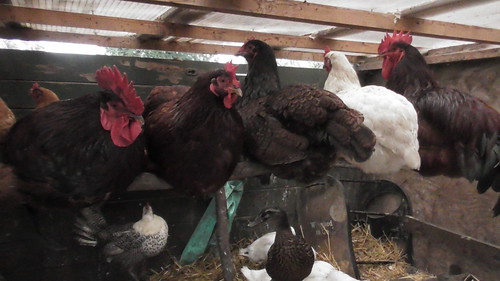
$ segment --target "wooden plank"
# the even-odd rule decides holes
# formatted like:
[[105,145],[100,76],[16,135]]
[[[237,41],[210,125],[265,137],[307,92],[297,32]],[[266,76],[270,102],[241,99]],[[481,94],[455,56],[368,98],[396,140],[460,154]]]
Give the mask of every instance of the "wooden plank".
[[[438,64],[443,63],[463,61],[483,59],[500,57],[500,48],[493,48],[489,49],[486,49],[474,51],[469,51],[454,53],[446,53],[440,54],[439,52],[433,53],[429,53],[433,55],[425,55],[424,58],[428,64]],[[375,57],[373,58],[368,58],[363,62],[358,65],[357,70],[362,71],[370,70],[381,69],[382,65],[382,57]]]
[[329,46],[333,50],[375,54],[377,53],[378,43],[356,42],[352,41],[328,39],[322,38],[313,39],[307,36],[297,36],[249,31],[244,31],[229,29],[204,27],[170,23],[165,23],[164,37],[169,36],[196,38],[219,41],[244,42],[251,36],[257,39],[264,41],[272,46],[290,47],[299,48],[318,49],[323,51],[325,46]]
[[[92,35],[78,34],[58,32],[45,31],[25,29],[26,30],[15,30],[7,28],[0,28],[0,38],[9,39],[16,39],[30,41],[37,41],[41,40],[46,41],[88,44],[93,44],[104,47],[109,47],[135,49],[142,49],[193,53],[208,54],[223,54],[234,55],[240,47],[209,44],[170,42],[158,40],[139,40],[133,37],[115,37]],[[295,60],[323,61],[323,52],[307,52],[284,50],[277,50],[275,53],[277,58],[283,58]]]
[[[326,39],[319,39],[314,40],[306,36],[295,36],[229,29],[193,26],[183,24],[167,23],[163,23],[155,21],[137,20],[122,18],[93,15],[19,7],[1,5],[0,15],[0,19],[13,22],[75,27],[126,32],[155,35],[164,37],[171,36],[218,41],[237,42],[245,42],[249,36],[253,36],[268,43],[273,46],[277,46],[316,49],[323,51],[324,47],[327,46],[334,50],[367,53],[375,53],[379,44],[340,40]],[[67,38],[59,37],[59,39],[77,40],[81,43],[86,43],[81,40],[90,39],[93,37],[68,34]],[[120,43],[125,44],[125,48],[135,40],[125,37],[120,40],[112,40],[116,43]],[[18,32],[26,34],[26,30],[10,30],[10,36],[14,36]],[[98,41],[108,42],[111,37],[106,37],[108,40],[104,39]],[[2,31],[7,34],[7,30]],[[53,38],[58,35],[52,35]],[[138,48],[141,46],[134,46]]]
[[131,2],[138,2],[171,6],[183,8],[209,10],[219,12],[299,22],[337,26],[344,27],[380,31],[404,30],[410,31],[414,34],[432,37],[488,43],[500,43],[500,30],[496,29],[443,22],[412,17],[403,17],[399,19],[391,14],[385,14],[309,3],[305,2],[278,0],[274,1],[260,0],[238,1],[231,1],[215,0],[211,1],[203,0],[124,0]]
[[4,5],[0,5],[0,20],[6,22],[13,22],[39,24],[85,28],[94,29],[103,29],[113,31],[129,32],[143,34],[161,34],[161,26],[157,22],[151,21],[133,19],[109,17],[87,14],[73,13],[40,9]]

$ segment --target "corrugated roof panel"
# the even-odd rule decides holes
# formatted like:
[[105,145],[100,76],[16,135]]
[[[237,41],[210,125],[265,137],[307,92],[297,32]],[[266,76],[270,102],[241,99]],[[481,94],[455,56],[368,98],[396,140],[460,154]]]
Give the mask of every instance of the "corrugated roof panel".
[[34,1],[12,0],[12,5],[17,6],[44,9],[49,9],[59,11],[74,12],[78,13],[91,14],[106,16],[120,17],[132,19],[155,20],[171,8],[166,6],[142,3],[137,3],[115,0],[58,0]]
[[455,8],[451,7],[444,10],[436,10],[436,14],[423,15],[422,18],[441,21],[457,23],[461,24],[478,26],[491,28],[500,29],[500,1],[493,1],[489,2],[483,1],[470,1],[470,6],[464,7],[458,6]]
[[[435,2],[437,1],[425,0],[414,0],[410,1],[404,0],[381,0],[377,1],[367,0],[359,0],[355,1],[349,0],[307,0],[308,3],[311,3],[324,5],[341,7],[346,8],[359,10],[370,11],[380,13],[391,13],[408,9],[413,7],[422,5],[427,4],[430,2]],[[294,0],[300,2],[304,2],[304,0]]]
[[330,27],[331,26],[313,24],[292,22],[288,21],[260,18],[248,16],[234,15],[214,12],[205,16],[204,18],[193,21],[191,24],[195,25],[221,28],[225,28],[249,31],[273,33],[292,35],[302,35]]

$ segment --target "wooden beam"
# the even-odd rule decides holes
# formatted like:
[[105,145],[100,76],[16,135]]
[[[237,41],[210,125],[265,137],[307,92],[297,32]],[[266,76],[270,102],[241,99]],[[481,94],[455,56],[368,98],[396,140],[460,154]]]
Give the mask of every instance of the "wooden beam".
[[325,46],[329,46],[332,50],[353,52],[373,54],[377,54],[378,43],[369,43],[318,38],[314,39],[304,36],[296,36],[258,32],[248,31],[244,31],[228,29],[203,27],[169,23],[165,23],[163,36],[170,36],[195,38],[219,41],[244,42],[251,36],[263,41],[272,46],[285,47],[289,47],[324,50]]
[[[234,55],[239,49],[239,47],[208,44],[172,42],[167,42],[160,40],[150,40],[144,41],[138,40],[134,37],[116,37],[92,35],[57,32],[44,31],[27,29],[20,29],[0,28],[0,38],[9,39],[17,39],[31,41],[49,41],[88,44],[93,44],[104,47],[110,47],[136,49],[143,49],[194,53],[211,54],[223,54]],[[323,53],[304,52],[285,50],[276,50],[276,58],[283,58],[297,60],[302,60],[323,61]]]
[[40,24],[115,31],[164,36],[171,36],[218,41],[235,42],[245,42],[248,37],[252,36],[267,43],[272,46],[287,47],[291,47],[323,50],[325,46],[329,46],[332,50],[374,54],[377,52],[378,44],[330,39],[319,39],[314,40],[306,36],[295,36],[229,29],[202,27],[182,24],[164,23],[153,21],[139,20],[93,15],[29,8],[9,6],[1,6],[0,15],[0,20],[22,23]]
[[[443,50],[437,49],[428,52],[428,55],[423,56],[428,64],[434,64],[481,59],[492,58],[500,57],[500,47],[494,47],[486,48],[478,50],[473,48],[471,49],[465,46],[460,47],[456,46],[452,48],[443,48]],[[373,57],[371,58],[367,58],[364,62],[360,62],[356,70],[362,71],[381,69],[382,65],[382,57]],[[453,52],[454,49],[457,52]]]
[[299,22],[337,26],[378,31],[386,31],[401,30],[410,31],[414,34],[432,37],[471,41],[500,44],[500,30],[496,29],[479,27],[411,17],[403,17],[399,19],[394,15],[364,11],[310,3],[305,2],[278,0],[271,1],[265,0],[228,1],[223,0],[124,0],[131,2],[137,2],[170,6],[183,8],[209,10],[219,12]]
[[30,8],[0,5],[0,20],[4,22],[12,22],[50,25],[103,30],[127,32],[142,34],[155,34],[160,35],[162,31],[162,26],[158,22],[142,20],[110,17],[87,14],[83,14]]

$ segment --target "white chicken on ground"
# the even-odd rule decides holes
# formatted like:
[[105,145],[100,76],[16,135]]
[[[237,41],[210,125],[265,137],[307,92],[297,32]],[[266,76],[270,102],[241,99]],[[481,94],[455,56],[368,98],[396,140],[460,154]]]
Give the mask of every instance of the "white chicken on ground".
[[[263,262],[267,260],[267,254],[272,244],[274,243],[276,235],[275,231],[264,234],[253,242],[248,246],[239,250],[239,254],[246,257],[253,262]],[[295,236],[295,231],[293,227],[291,227],[292,232]]]
[[[334,268],[332,265],[324,261],[315,261],[311,272],[309,276],[304,279],[304,281],[360,281],[357,279],[353,278],[347,274]],[[244,265],[240,270],[248,281],[271,281],[271,277],[267,273],[265,269],[255,270],[250,269]]]
[[336,94],[349,107],[361,112],[364,117],[364,123],[376,136],[375,150],[371,157],[365,162],[357,162],[346,157],[346,160],[366,173],[379,174],[396,172],[405,167],[418,170],[420,166],[419,145],[417,137],[418,129],[418,118],[414,107],[406,98],[384,87],[372,85],[361,87],[357,74],[344,54],[326,49],[324,56],[324,67],[329,74],[325,82],[324,89]]

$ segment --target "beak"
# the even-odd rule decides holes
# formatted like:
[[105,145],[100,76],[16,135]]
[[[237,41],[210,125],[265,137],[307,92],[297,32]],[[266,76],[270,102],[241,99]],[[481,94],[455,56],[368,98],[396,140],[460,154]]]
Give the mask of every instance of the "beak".
[[241,97],[243,96],[242,92],[240,88],[231,88],[228,90],[228,94],[229,93],[235,94]]
[[145,122],[143,117],[144,116],[140,115],[131,114],[130,117],[131,117],[138,121],[141,125],[141,126],[144,125]]
[[249,227],[253,227],[263,222],[262,218],[260,217],[258,217],[253,220],[254,221],[249,221],[249,222],[247,226]]

